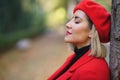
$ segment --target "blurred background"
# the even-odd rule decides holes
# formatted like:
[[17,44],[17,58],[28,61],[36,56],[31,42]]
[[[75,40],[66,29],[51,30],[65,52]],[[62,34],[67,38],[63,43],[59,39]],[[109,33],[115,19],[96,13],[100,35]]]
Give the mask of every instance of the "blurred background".
[[[65,24],[68,19],[72,17],[72,11],[74,7],[79,1],[79,0],[28,0],[0,0],[0,80],[46,80],[48,76],[52,73],[64,62],[66,58],[72,51],[68,50],[67,44],[65,42],[64,44]],[[95,0],[104,6],[110,13],[111,7],[111,0]]]

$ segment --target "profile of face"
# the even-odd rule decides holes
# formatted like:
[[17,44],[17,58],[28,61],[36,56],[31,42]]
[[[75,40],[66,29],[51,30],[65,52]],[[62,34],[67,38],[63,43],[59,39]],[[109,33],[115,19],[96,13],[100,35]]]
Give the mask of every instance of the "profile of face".
[[65,42],[70,43],[77,47],[81,47],[87,45],[91,44],[90,43],[90,41],[91,37],[90,39],[91,32],[90,34],[91,30],[89,27],[89,24],[85,13],[83,11],[79,10],[77,10],[74,14],[72,18],[66,25],[66,32],[65,39],[64,37]]

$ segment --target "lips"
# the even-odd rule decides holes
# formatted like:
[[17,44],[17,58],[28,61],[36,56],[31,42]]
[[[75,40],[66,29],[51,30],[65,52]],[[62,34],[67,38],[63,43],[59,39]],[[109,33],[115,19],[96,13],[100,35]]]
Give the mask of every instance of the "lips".
[[68,31],[66,31],[66,35],[71,35],[72,33]]

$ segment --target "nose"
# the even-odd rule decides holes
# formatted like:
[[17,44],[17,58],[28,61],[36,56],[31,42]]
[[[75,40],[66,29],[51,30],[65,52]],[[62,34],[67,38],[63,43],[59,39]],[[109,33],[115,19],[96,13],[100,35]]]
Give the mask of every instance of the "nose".
[[70,21],[66,23],[66,28],[70,29],[71,28],[71,24]]

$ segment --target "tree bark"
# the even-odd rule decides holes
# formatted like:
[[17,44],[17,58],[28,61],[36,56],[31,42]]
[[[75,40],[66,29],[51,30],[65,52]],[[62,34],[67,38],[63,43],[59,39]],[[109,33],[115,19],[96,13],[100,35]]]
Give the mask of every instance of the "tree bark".
[[120,80],[120,0],[112,0],[112,8],[111,12],[112,10],[111,17],[111,37],[110,52],[110,66],[111,76],[111,80]]

